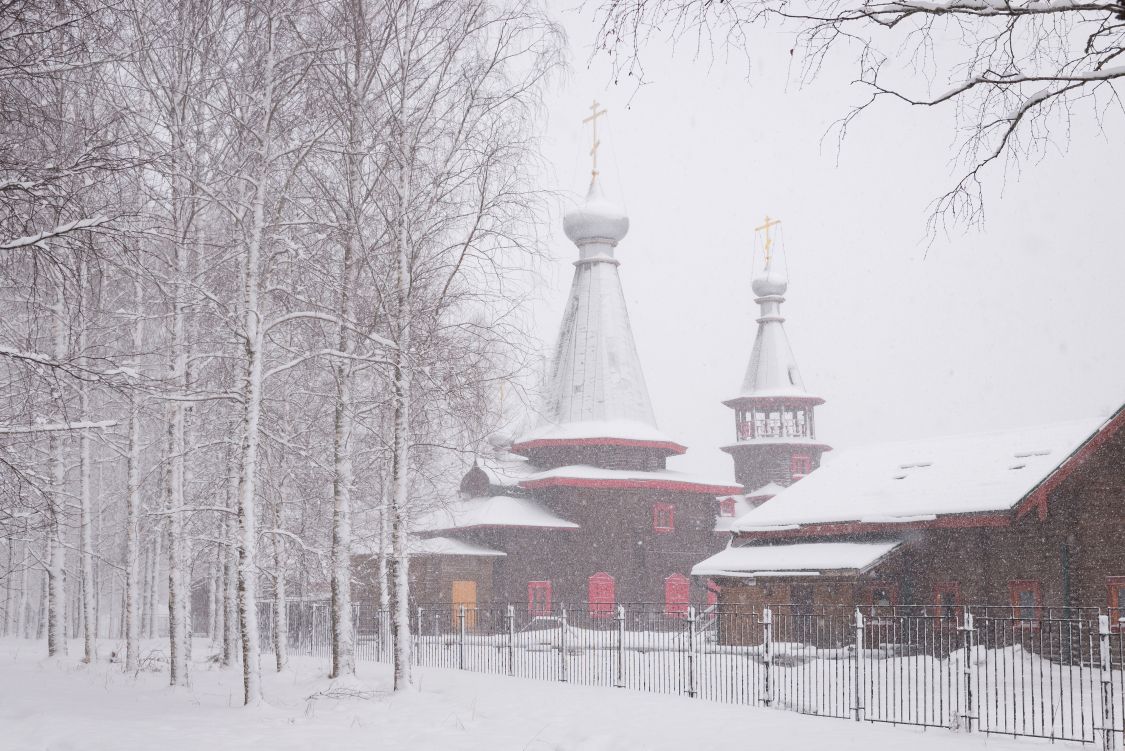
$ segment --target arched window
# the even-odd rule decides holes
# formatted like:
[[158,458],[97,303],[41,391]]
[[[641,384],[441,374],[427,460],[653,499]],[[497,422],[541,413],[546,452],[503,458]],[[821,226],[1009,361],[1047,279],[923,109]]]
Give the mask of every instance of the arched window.
[[609,618],[613,617],[615,598],[615,578],[606,572],[598,572],[588,577],[588,607],[590,616],[594,618]]
[[688,578],[678,573],[673,573],[664,580],[665,598],[665,614],[675,616],[686,617],[690,604],[690,583]]

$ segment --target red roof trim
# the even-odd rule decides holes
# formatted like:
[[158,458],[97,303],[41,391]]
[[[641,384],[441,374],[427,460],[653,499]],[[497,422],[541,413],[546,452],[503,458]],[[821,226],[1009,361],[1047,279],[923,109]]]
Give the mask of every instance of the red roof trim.
[[1061,462],[1058,467],[1021,500],[1016,509],[1016,518],[1019,519],[1036,509],[1040,522],[1046,519],[1049,494],[1068,478],[1125,424],[1125,405],[1105,423],[1077,449]]
[[1011,518],[1008,513],[996,513],[940,516],[935,519],[897,523],[889,522],[851,522],[811,524],[792,529],[765,530],[735,533],[742,539],[766,539],[842,535],[878,532],[891,532],[918,529],[957,529],[987,527],[1006,527],[1011,525]]
[[732,454],[737,450],[770,447],[787,447],[797,449],[819,450],[823,452],[831,451],[832,447],[827,444],[816,442],[796,441],[791,438],[778,437],[780,438],[754,438],[718,447],[723,451]]
[[740,491],[741,487],[730,485],[717,485],[687,481],[656,479],[624,479],[557,477],[549,477],[536,480],[528,480],[521,483],[523,488],[532,489],[548,487],[575,487],[604,490],[613,489],[641,489],[664,490],[684,492],[693,492],[710,495],[728,494]]
[[797,404],[802,403],[808,406],[817,406],[825,403],[825,399],[817,396],[792,394],[794,395],[780,395],[764,396],[744,395],[725,400],[721,404],[733,408],[744,404],[770,406],[778,404]]
[[607,446],[646,447],[667,451],[675,455],[683,454],[687,451],[687,447],[671,441],[655,441],[607,437],[589,437],[587,438],[559,439],[543,438],[513,444],[510,450],[515,453],[523,453],[528,450],[558,446]]

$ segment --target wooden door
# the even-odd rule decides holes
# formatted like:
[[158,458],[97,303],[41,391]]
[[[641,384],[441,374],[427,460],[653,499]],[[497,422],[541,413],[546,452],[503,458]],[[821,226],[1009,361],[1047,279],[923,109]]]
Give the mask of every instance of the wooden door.
[[465,624],[467,630],[475,627],[476,607],[477,601],[476,582],[472,580],[453,580],[452,585],[452,621],[455,629],[459,627],[459,619],[461,606],[465,606]]

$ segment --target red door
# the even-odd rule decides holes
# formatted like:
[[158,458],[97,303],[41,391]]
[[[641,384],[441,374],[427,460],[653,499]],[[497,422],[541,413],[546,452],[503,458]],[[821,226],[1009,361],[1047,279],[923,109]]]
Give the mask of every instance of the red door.
[[549,615],[551,611],[551,581],[531,581],[528,585],[528,612],[530,616],[543,615]]
[[686,617],[690,603],[690,583],[688,578],[677,572],[665,578],[665,614],[677,616]]
[[605,572],[598,572],[588,577],[588,606],[590,616],[594,618],[611,618],[613,615],[615,599],[615,582],[614,577]]

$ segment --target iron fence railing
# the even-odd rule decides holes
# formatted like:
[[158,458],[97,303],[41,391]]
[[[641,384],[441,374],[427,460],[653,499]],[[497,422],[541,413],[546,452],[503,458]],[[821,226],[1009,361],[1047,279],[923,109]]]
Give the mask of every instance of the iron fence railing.
[[[1125,714],[1125,629],[1099,610],[960,606],[955,608],[891,607],[810,610],[798,604],[751,608],[713,606],[702,611],[685,605],[595,604],[544,609],[510,606],[421,605],[411,611],[412,655],[418,665],[683,695],[723,702],[763,706],[831,717],[1093,743],[1111,750],[1121,743]],[[331,636],[328,602],[288,602],[287,642],[291,652],[330,658]],[[358,659],[390,660],[390,613],[360,604],[353,613]],[[270,649],[274,616],[272,603],[261,603],[262,649]]]

